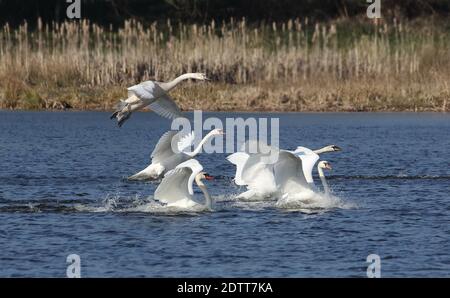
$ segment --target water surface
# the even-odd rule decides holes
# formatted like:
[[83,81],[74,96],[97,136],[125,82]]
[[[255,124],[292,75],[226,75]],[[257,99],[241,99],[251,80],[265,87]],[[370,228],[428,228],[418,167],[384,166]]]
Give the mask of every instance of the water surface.
[[150,203],[157,184],[129,182],[123,179],[148,165],[150,153],[161,134],[170,128],[170,122],[151,113],[137,113],[120,129],[102,112],[4,112],[0,113],[0,277],[20,276],[65,277],[66,257],[73,252],[81,256],[81,276],[132,277],[142,276],[151,277],[324,277],[366,277],[366,257],[373,252],[381,257],[382,276],[450,276],[450,153],[450,114],[367,113],[324,113],[250,114],[208,113],[203,116],[232,117],[280,117],[280,145],[288,150],[300,145],[315,149],[330,144],[340,145],[345,151],[322,156],[333,165],[333,171],[328,173],[330,185],[343,204],[324,211],[308,214],[276,209],[273,204],[236,202],[233,197],[242,190],[233,185],[234,167],[225,160],[225,154],[202,154],[198,159],[209,173],[218,177],[207,185],[217,202],[213,213],[174,215],[140,212],[140,207]]

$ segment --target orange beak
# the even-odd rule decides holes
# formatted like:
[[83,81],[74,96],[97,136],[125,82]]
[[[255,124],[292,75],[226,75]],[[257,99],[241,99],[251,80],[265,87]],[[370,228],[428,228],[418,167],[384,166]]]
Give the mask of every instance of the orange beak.
[[215,177],[208,175],[210,174],[206,174],[204,175],[206,180],[213,180],[214,178]]

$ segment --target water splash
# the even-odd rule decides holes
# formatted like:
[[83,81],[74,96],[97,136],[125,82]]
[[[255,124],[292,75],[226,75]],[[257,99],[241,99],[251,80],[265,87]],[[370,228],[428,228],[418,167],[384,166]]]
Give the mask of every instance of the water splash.
[[277,201],[275,205],[277,208],[308,213],[312,213],[320,211],[328,211],[334,209],[351,209],[356,207],[356,205],[350,202],[346,201],[335,195],[333,193],[327,194],[320,192],[316,192],[312,191],[306,191],[293,195],[288,196],[284,196]]
[[[72,213],[76,212],[97,213],[107,212],[114,213],[146,213],[158,215],[186,215],[199,214],[205,211],[202,205],[192,209],[183,209],[175,207],[170,207],[157,201],[151,196],[143,196],[139,194],[131,197],[122,196],[117,193],[114,194],[109,194],[99,200],[67,200],[49,199],[26,202],[10,201],[5,204],[4,201],[0,206],[0,212],[5,213],[17,212],[24,213]],[[261,211],[268,208],[279,208],[285,210],[299,210],[306,213],[311,211],[315,212],[318,210],[329,210],[337,208],[345,209],[354,208],[356,205],[349,203],[334,195],[326,195],[322,193],[317,193],[311,192],[289,197],[285,197],[277,201],[277,197],[273,197],[262,200],[258,200],[244,201],[237,198],[239,194],[233,193],[213,195],[213,212],[224,211],[235,208],[251,211]]]

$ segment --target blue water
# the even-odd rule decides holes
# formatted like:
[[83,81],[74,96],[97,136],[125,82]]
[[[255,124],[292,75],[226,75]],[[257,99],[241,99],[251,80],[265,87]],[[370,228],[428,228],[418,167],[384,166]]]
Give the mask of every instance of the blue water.
[[144,168],[149,163],[149,155],[160,135],[170,128],[170,122],[151,113],[137,113],[120,129],[103,112],[0,112],[0,276],[64,277],[66,273],[66,257],[73,252],[81,257],[81,275],[85,277],[211,277],[366,277],[366,256],[374,253],[381,257],[381,277],[426,276],[450,276],[450,115],[446,114],[295,113],[291,114],[207,114],[203,116],[280,117],[280,147],[290,149],[300,145],[315,148],[330,144],[340,145],[344,151],[323,156],[333,165],[333,171],[328,174],[330,186],[343,203],[339,206],[311,214],[281,210],[269,204],[236,202],[232,197],[241,191],[231,183],[235,168],[225,160],[225,154],[202,154],[198,159],[209,173],[218,177],[206,185],[216,200],[215,211],[210,213],[173,215],[134,211],[133,207],[146,205],[150,202],[157,183],[128,182],[123,178]]

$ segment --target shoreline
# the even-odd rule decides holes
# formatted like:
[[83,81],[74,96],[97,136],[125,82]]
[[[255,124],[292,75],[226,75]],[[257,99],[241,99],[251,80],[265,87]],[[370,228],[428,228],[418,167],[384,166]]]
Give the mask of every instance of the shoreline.
[[[338,110],[316,111],[312,110],[308,111],[280,111],[270,110],[264,111],[258,110],[254,111],[246,110],[199,110],[205,113],[227,113],[250,114],[262,114],[266,113],[275,114],[362,114],[366,113],[381,114],[427,114],[450,114],[450,111],[434,110],[420,110],[416,111],[408,110],[375,110],[353,111]],[[88,112],[111,113],[114,111],[111,109],[19,109],[10,109],[0,108],[0,112],[37,112],[35,113],[44,112],[50,112],[61,113],[68,112],[73,113]],[[152,113],[152,110],[140,110],[133,113]],[[183,113],[193,113],[195,110],[182,110]]]
[[[450,33],[443,20],[420,19],[413,22],[386,19],[379,23],[355,19],[346,21],[338,19],[323,23],[309,24],[306,20],[294,19],[281,23],[251,25],[244,21],[225,23],[218,28],[214,22],[200,28],[195,24],[180,24],[180,28],[153,25],[148,27],[138,22],[131,22],[117,30],[103,29],[92,23],[64,22],[60,24],[50,24],[32,29],[24,25],[13,29],[6,27],[0,29],[0,108],[8,109],[41,110],[66,109],[111,111],[119,100],[127,97],[127,87],[149,80],[167,82],[184,73],[191,72],[204,72],[211,81],[205,82],[184,82],[169,93],[183,112],[200,108],[206,111],[291,112],[450,112],[450,57],[447,52],[450,47]],[[66,63],[69,56],[71,63]]]

